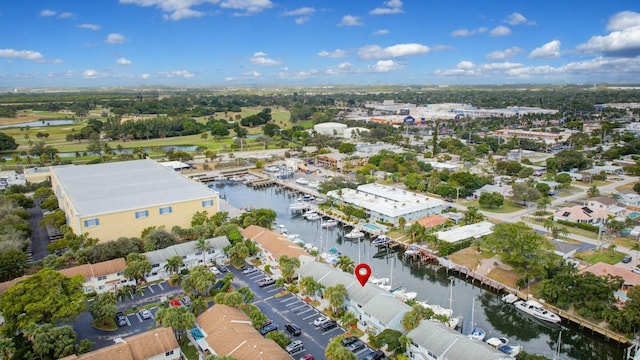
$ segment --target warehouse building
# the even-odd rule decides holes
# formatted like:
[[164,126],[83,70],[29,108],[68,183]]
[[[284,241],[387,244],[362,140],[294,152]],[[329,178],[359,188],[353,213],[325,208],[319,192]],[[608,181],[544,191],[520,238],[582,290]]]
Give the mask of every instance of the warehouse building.
[[199,211],[207,211],[210,215],[219,211],[219,199],[217,194],[205,185],[189,179],[174,171],[151,160],[136,160],[132,161],[79,166],[53,167],[51,173],[52,186],[60,207],[65,213],[68,225],[75,234],[88,234],[103,241],[113,240],[122,237],[139,237],[143,229],[153,226],[163,226],[169,230],[174,226],[190,227],[192,216]]

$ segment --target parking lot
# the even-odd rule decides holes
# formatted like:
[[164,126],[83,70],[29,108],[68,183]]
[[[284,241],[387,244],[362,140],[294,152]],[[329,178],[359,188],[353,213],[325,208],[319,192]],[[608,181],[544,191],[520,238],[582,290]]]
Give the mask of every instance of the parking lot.
[[[331,339],[346,332],[341,326],[324,331],[314,325],[314,320],[323,314],[320,311],[294,294],[289,294],[279,297],[275,296],[284,290],[274,284],[262,287],[259,286],[259,282],[268,276],[261,271],[257,271],[250,274],[243,274],[239,270],[231,269],[235,276],[233,283],[237,287],[247,286],[255,293],[254,304],[260,308],[264,314],[278,326],[278,330],[284,332],[293,340],[303,340],[304,350],[291,354],[296,360],[306,354],[311,354],[316,359],[324,359],[325,348]],[[301,329],[301,334],[297,336],[290,335],[285,329],[285,325],[290,323],[298,325]],[[373,351],[366,345],[365,347],[355,352],[360,360]]]

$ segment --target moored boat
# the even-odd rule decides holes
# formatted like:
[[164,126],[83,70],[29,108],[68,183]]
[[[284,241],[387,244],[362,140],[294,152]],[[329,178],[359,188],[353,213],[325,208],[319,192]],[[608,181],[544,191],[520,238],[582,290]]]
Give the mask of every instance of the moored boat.
[[381,235],[372,241],[372,243],[373,245],[378,246],[384,246],[392,242],[392,239],[389,237],[385,235]]
[[515,357],[520,353],[523,347],[519,345],[503,345],[496,348],[500,351],[510,356]]
[[508,339],[504,337],[493,337],[486,340],[486,342],[487,344],[497,348],[501,346],[509,344],[508,343]]
[[294,181],[298,184],[303,185],[308,185],[309,183],[309,181],[304,178],[299,178]]
[[334,219],[330,219],[325,221],[321,224],[322,229],[323,228],[330,228],[335,227],[338,225],[338,221]]
[[545,309],[541,304],[534,300],[529,300],[525,301],[518,301],[514,303],[515,307],[523,312],[532,316],[538,319],[553,323],[557,323],[561,322],[561,318],[556,314],[552,312]]
[[502,301],[508,304],[512,304],[520,299],[515,295],[510,293],[508,294],[507,294],[501,298]]
[[364,237],[365,235],[362,231],[355,229],[352,230],[352,231],[344,235],[345,238],[348,239],[359,239]]

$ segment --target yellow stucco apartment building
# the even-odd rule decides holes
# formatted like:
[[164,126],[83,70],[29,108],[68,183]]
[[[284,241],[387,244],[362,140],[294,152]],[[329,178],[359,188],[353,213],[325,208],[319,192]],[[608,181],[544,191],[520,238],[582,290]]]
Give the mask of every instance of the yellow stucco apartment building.
[[198,211],[206,211],[211,215],[219,211],[219,195],[204,184],[187,178],[169,168],[163,166],[152,160],[129,161],[79,166],[55,167],[51,168],[51,180],[53,190],[58,199],[59,205],[66,215],[67,223],[75,234],[88,234],[103,241],[114,240],[120,237],[139,237],[143,229],[153,226],[164,226],[169,232],[173,226],[190,227],[192,216]]

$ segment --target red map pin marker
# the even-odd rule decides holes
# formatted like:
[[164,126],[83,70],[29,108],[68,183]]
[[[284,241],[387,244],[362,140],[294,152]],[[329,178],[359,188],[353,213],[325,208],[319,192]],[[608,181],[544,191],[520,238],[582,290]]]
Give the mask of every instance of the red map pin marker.
[[364,286],[368,280],[371,274],[371,269],[369,265],[364,263],[361,263],[356,266],[354,270],[354,273],[359,282],[360,282],[361,286]]

